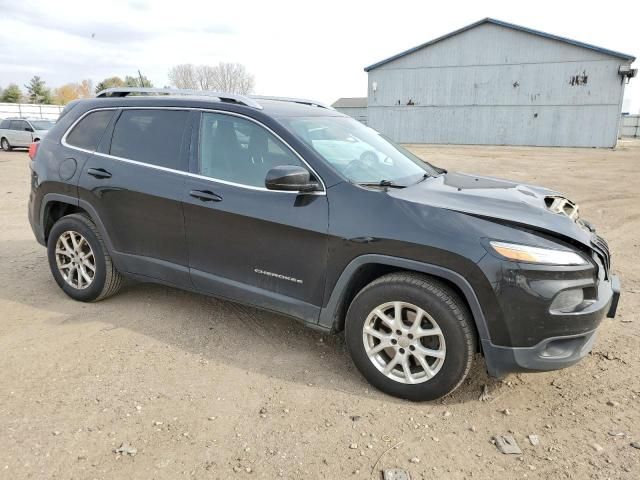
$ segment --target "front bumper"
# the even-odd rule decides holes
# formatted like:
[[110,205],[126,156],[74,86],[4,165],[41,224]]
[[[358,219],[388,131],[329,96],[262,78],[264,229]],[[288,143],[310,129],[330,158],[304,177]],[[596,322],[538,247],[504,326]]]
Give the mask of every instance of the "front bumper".
[[[547,371],[565,368],[575,364],[590,352],[596,337],[596,329],[585,332],[545,338],[533,346],[521,347],[508,347],[495,345],[489,340],[482,340],[482,347],[488,372],[492,377],[500,377],[507,373],[514,372],[537,371]],[[615,315],[620,295],[620,281],[616,275],[612,275],[610,281],[601,281],[598,287],[598,301],[589,308],[577,315],[584,315],[601,320],[605,315],[612,319]]]

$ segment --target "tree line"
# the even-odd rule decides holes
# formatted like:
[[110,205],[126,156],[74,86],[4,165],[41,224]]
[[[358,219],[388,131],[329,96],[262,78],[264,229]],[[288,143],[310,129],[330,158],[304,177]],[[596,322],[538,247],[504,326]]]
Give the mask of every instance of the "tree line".
[[[53,89],[49,88],[40,76],[33,76],[28,83],[24,85],[25,92],[15,83],[10,84],[4,89],[0,88],[0,102],[11,103],[59,104],[64,105],[75,99],[92,97],[97,93],[108,88],[121,87],[154,87],[153,83],[145,76],[138,73],[138,75],[127,75],[123,78],[116,76],[106,78],[94,86],[93,81],[89,79],[68,83]],[[252,93],[255,85],[254,76],[248,72],[242,64],[221,62],[216,66],[204,65],[182,64],[173,67],[167,72],[171,87],[196,90],[212,90],[229,93],[246,94]]]
[[252,93],[255,85],[254,76],[248,72],[242,64],[221,62],[217,66],[185,64],[177,65],[171,68],[167,74],[172,86],[183,89],[204,90],[213,90],[227,93],[246,94]]

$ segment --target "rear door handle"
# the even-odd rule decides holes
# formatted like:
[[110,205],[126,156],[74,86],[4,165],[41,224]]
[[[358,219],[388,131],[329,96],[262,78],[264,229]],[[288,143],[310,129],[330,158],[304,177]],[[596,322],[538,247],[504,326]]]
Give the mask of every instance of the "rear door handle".
[[217,202],[222,201],[222,197],[210,191],[206,190],[191,190],[189,195],[202,201],[213,201]]
[[101,168],[90,168],[87,170],[87,174],[99,179],[104,179],[111,178],[111,173]]

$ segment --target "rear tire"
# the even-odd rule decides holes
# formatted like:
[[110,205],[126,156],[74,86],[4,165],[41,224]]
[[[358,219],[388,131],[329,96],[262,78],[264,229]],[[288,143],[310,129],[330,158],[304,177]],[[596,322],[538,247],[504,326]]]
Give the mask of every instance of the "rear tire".
[[8,139],[3,137],[0,141],[0,147],[1,147],[3,151],[9,152],[12,151],[12,148],[8,140]]
[[445,283],[427,276],[409,272],[400,272],[386,275],[372,282],[359,292],[348,309],[345,327],[346,344],[356,367],[373,386],[390,395],[415,401],[433,400],[451,393],[463,382],[471,368],[477,341],[470,314],[464,301]]
[[85,214],[73,214],[61,218],[53,226],[49,235],[47,244],[49,265],[54,278],[61,289],[69,296],[75,300],[86,302],[92,302],[104,299],[116,293],[121,287],[123,278],[114,265],[98,230],[96,226]]

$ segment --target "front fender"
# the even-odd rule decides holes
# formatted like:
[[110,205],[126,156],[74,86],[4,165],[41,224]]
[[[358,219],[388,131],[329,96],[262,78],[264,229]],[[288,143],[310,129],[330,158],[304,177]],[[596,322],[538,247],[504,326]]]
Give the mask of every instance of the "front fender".
[[474,290],[467,280],[460,274],[447,268],[435,265],[402,258],[376,254],[366,254],[355,258],[346,266],[338,279],[326,304],[321,310],[319,320],[319,326],[328,329],[334,329],[339,319],[342,304],[349,284],[360,267],[369,264],[384,265],[423,273],[446,280],[457,286],[464,296],[470,308],[478,333],[480,341],[489,340],[489,332],[486,320],[480,303]]

